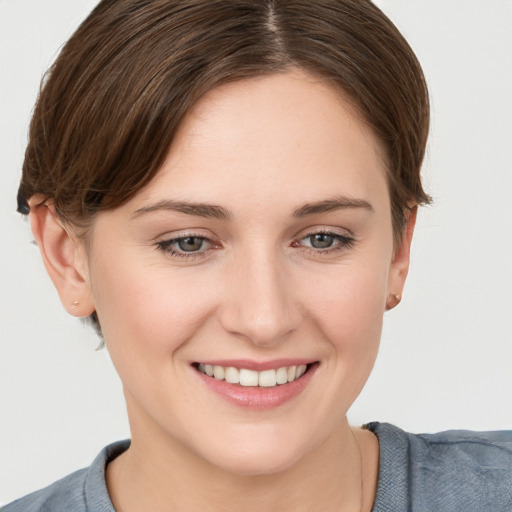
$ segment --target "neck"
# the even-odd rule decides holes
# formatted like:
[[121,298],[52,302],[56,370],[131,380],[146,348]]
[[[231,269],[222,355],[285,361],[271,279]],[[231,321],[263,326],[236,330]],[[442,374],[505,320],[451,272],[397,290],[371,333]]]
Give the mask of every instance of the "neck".
[[231,473],[215,466],[202,459],[180,444],[166,439],[156,443],[157,437],[150,435],[137,435],[132,426],[132,443],[130,449],[107,466],[107,485],[115,509],[120,512],[129,512],[137,510],[152,510],[156,512],[172,509],[192,511],[223,510],[227,502],[230,510],[247,509],[256,512],[263,511],[314,511],[370,510],[375,493],[378,459],[378,444],[372,433],[359,430],[352,431],[345,419],[337,431],[318,448],[285,470],[271,474],[249,476]]

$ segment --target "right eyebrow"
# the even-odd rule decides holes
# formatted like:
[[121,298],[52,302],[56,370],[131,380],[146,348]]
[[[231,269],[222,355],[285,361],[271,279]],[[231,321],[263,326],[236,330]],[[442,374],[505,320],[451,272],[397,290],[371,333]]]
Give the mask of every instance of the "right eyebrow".
[[226,221],[231,220],[232,216],[228,210],[221,206],[205,203],[197,203],[185,201],[163,200],[140,208],[132,214],[132,218],[136,218],[153,212],[168,210],[195,216],[206,218],[212,218]]
[[351,209],[353,208],[366,210],[370,212],[374,212],[373,206],[367,201],[363,199],[359,199],[345,196],[339,196],[312,203],[308,203],[297,209],[293,212],[293,216],[299,218],[311,215],[342,209]]

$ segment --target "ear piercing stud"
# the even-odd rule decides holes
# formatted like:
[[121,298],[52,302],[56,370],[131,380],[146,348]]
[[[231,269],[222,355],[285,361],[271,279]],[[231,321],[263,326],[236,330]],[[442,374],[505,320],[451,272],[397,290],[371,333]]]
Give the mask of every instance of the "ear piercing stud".
[[75,308],[79,305],[79,301],[75,301],[71,304],[71,308]]
[[389,294],[386,304],[386,309],[388,310],[392,309],[397,306],[400,302],[402,297],[398,294]]

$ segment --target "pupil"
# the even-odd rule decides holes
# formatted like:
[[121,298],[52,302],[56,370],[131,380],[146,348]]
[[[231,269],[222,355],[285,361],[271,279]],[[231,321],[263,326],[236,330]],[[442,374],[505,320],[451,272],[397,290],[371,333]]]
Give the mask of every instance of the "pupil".
[[186,252],[191,252],[199,250],[201,248],[203,241],[201,238],[195,237],[189,237],[178,240],[178,244],[180,249]]
[[315,248],[323,249],[321,248],[327,248],[331,246],[333,242],[333,237],[332,235],[324,234],[320,234],[322,233],[314,235],[311,237],[311,245]]

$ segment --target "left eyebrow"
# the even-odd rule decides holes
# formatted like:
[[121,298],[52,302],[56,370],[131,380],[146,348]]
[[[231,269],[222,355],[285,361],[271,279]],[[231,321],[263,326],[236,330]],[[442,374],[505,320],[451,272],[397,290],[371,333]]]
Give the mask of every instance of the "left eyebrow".
[[293,216],[299,218],[320,213],[323,213],[340,209],[364,209],[374,213],[374,207],[366,200],[343,196],[339,196],[333,198],[312,203],[308,203],[293,211]]
[[190,215],[207,218],[213,218],[227,221],[231,219],[231,213],[223,207],[206,203],[194,203],[186,201],[163,200],[147,206],[142,207],[133,212],[132,218],[136,218],[157,211],[174,211]]

